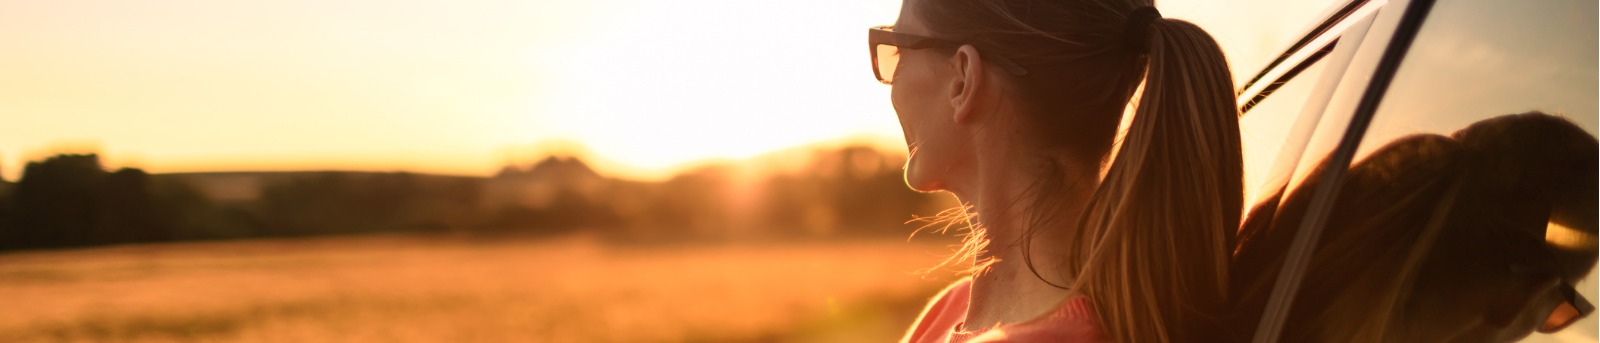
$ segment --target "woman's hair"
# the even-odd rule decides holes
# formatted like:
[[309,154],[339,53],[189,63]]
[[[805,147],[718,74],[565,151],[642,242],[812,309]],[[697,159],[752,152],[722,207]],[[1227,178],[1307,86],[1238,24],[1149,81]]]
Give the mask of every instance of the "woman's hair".
[[[1242,207],[1242,167],[1238,121],[1231,74],[1219,46],[1205,31],[1186,21],[1157,18],[1142,28],[1134,13],[1152,5],[1150,0],[1009,1],[1005,0],[921,0],[914,9],[937,36],[960,39],[977,47],[981,53],[1008,57],[1028,69],[1028,75],[1012,78],[1006,92],[1017,95],[1022,111],[1020,143],[1038,153],[1047,177],[1037,183],[1031,201],[1041,215],[1031,219],[1025,237],[1076,219],[1082,228],[1063,237],[1071,248],[1061,262],[1073,278],[1070,288],[1089,296],[1107,333],[1115,340],[1139,342],[1205,339],[1211,335],[1226,308],[1229,254]],[[1059,218],[1072,212],[1068,191],[1086,176],[1065,174],[1062,162],[1103,169],[1104,174],[1080,218]],[[1137,91],[1139,95],[1132,118],[1115,156],[1110,157],[1122,115]]]
[[[1359,342],[1430,340],[1420,323],[1440,317],[1428,311],[1441,301],[1484,301],[1484,294],[1465,294],[1473,282],[1484,282],[1515,264],[1550,271],[1569,281],[1582,276],[1595,261],[1594,226],[1599,148],[1594,137],[1564,119],[1537,112],[1499,117],[1479,122],[1448,137],[1430,134],[1408,136],[1386,144],[1348,169],[1291,309],[1280,339],[1297,342]],[[1324,161],[1279,205],[1270,200],[1257,208],[1242,229],[1234,267],[1233,297],[1238,303],[1229,321],[1234,338],[1247,339],[1255,330],[1293,236],[1299,227],[1321,175],[1328,167]],[[1586,233],[1585,247],[1563,250],[1547,245],[1544,229],[1554,220]]]

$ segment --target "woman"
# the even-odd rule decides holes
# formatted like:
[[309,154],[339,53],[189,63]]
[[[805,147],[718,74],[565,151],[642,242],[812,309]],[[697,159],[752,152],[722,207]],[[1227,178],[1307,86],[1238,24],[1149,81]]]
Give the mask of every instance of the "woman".
[[[1226,305],[1228,255],[1241,208],[1242,190],[1239,132],[1230,73],[1220,50],[1208,33],[1188,22],[1161,18],[1149,0],[905,0],[895,26],[872,29],[868,35],[879,81],[893,85],[892,98],[912,154],[905,169],[908,186],[921,192],[948,191],[969,207],[975,235],[965,250],[975,254],[975,275],[952,286],[932,302],[904,340],[912,342],[1071,341],[1201,341],[1212,337]],[[1134,108],[1123,138],[1116,137],[1126,109]]]
[[[1600,143],[1581,128],[1559,117],[1535,112],[1497,117],[1474,124],[1448,137],[1428,134],[1410,136],[1388,143],[1348,169],[1279,338],[1288,342],[1513,342],[1532,332],[1556,332],[1592,311],[1594,307],[1571,287],[1594,267],[1596,258],[1596,183],[1600,176]],[[1233,333],[1242,340],[1252,336],[1289,247],[1309,204],[1322,165],[1277,208],[1260,208],[1251,213],[1277,213],[1273,216],[1251,216],[1242,232],[1234,271],[1234,299],[1239,300]]]

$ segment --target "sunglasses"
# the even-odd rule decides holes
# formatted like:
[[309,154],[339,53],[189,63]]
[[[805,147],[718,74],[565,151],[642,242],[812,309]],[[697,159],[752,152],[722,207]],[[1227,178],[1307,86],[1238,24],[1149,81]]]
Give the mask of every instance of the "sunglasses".
[[[1565,280],[1561,280],[1557,288],[1564,301],[1549,312],[1545,321],[1536,330],[1541,333],[1553,333],[1561,330],[1592,313],[1595,307],[1590,301],[1579,294],[1573,285]],[[1514,263],[1509,266],[1512,273],[1519,274],[1539,273],[1536,269],[1522,264]]]
[[1552,310],[1543,324],[1537,330],[1542,333],[1551,333],[1559,331],[1590,314],[1594,311],[1594,305],[1577,292],[1575,288],[1568,282],[1562,281],[1559,289],[1562,293],[1565,301]]
[[[963,43],[931,37],[905,33],[895,32],[892,26],[877,26],[869,29],[868,39],[873,65],[874,74],[879,81],[885,84],[892,84],[899,62],[901,49],[909,50],[931,48],[952,48],[961,46]],[[1017,76],[1024,76],[1029,73],[1020,65],[1009,59],[999,56],[986,56],[985,59],[992,61],[1006,71]]]

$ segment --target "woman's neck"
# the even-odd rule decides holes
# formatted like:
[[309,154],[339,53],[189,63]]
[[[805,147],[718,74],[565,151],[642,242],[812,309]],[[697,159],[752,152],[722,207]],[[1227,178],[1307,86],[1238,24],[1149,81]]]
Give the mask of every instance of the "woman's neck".
[[[1050,313],[1072,294],[1065,287],[1074,281],[1064,264],[1070,252],[1069,238],[1076,229],[1062,223],[1074,223],[1093,188],[1081,183],[1068,182],[1067,190],[1042,190],[1032,181],[1045,177],[1064,177],[1060,175],[1018,175],[1021,170],[1012,167],[999,178],[981,177],[971,203],[979,215],[973,217],[973,224],[982,227],[990,241],[984,256],[978,256],[976,264],[992,258],[993,262],[984,269],[976,272],[971,285],[971,295],[965,328],[971,331],[981,331],[994,326],[1024,322]],[[1059,197],[1055,206],[1040,208],[1032,201],[1041,191]],[[1039,211],[1067,211],[1049,216],[1056,219],[1049,223],[1032,223]],[[1075,170],[1063,170],[1064,175],[1084,175]],[[1034,229],[1038,232],[1027,234],[1030,225],[1045,225]],[[1022,243],[1025,238],[1031,243],[1025,250]],[[1032,257],[1032,270],[1024,254]],[[1087,174],[1093,180],[1098,174]]]
[[[1072,281],[1061,277],[1061,269],[1037,265],[1038,276],[1028,269],[1018,249],[1009,249],[1017,252],[995,256],[998,260],[973,277],[965,328],[972,331],[981,331],[995,326],[1018,323],[1040,317],[1050,312],[1071,295],[1068,290],[1046,283],[1041,277],[1049,278],[1053,284]],[[1054,263],[1042,263],[1049,266]]]

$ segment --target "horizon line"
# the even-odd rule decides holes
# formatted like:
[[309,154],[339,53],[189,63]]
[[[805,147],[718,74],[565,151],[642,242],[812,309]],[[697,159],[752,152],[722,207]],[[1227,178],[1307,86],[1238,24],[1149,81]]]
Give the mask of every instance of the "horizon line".
[[668,180],[684,172],[710,166],[744,164],[766,159],[779,159],[803,153],[854,146],[863,146],[886,153],[905,155],[904,145],[897,140],[877,134],[862,133],[793,145],[746,156],[717,156],[698,158],[657,167],[642,166],[605,157],[586,148],[583,144],[567,140],[548,140],[520,147],[508,145],[499,149],[503,152],[524,147],[532,147],[536,152],[519,157],[498,156],[492,167],[478,168],[458,166],[403,163],[408,166],[386,167],[382,165],[395,163],[374,163],[370,166],[331,166],[321,162],[350,159],[337,156],[317,156],[299,160],[314,160],[307,164],[324,164],[325,166],[300,165],[219,167],[215,168],[152,168],[139,153],[123,154],[108,153],[99,144],[88,150],[51,149],[47,152],[34,152],[16,160],[17,164],[12,168],[0,158],[0,182],[19,182],[26,165],[61,155],[97,155],[104,169],[112,171],[124,168],[138,169],[152,175],[247,173],[342,172],[361,173],[407,173],[438,176],[463,177],[492,177],[507,167],[532,165],[551,157],[569,157],[578,159],[602,176],[621,180],[651,182]]

